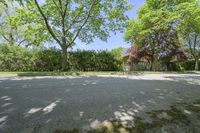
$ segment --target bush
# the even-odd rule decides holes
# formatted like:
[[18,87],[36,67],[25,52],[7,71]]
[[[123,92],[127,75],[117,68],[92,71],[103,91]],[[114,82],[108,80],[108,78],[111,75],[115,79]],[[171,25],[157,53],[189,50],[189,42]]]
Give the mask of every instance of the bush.
[[[194,70],[195,66],[195,60],[190,60],[192,61],[188,61],[181,63],[181,66],[186,70]],[[200,67],[200,61],[198,62],[199,64]],[[200,71],[200,68],[199,69]]]
[[[189,61],[181,62],[173,62],[171,63],[171,67],[172,69],[170,70],[181,71],[185,71],[186,69],[186,71],[190,70],[194,70],[195,66],[195,61],[193,60]],[[199,60],[199,64],[200,66],[200,62]]]
[[59,51],[55,49],[49,49],[45,50],[39,50],[37,51],[35,56],[36,56],[35,66],[34,71],[57,71],[61,70],[61,55]]
[[[55,49],[51,49],[35,50],[24,48],[17,46],[13,46],[1,45],[0,48],[0,71],[57,71],[61,70],[61,55],[59,50]],[[78,51],[69,52],[69,70],[86,71],[115,71],[122,70],[122,61],[118,59],[115,58],[111,52],[107,51],[82,51],[78,50]]]
[[0,71],[28,71],[32,70],[32,69],[34,65],[35,59],[33,54],[32,51],[28,50],[29,49],[22,48],[18,46],[11,46],[3,45],[1,46],[0,47]]
[[112,52],[106,51],[83,51],[77,50],[79,51],[70,52],[70,58],[69,56],[71,63],[71,69],[75,70],[84,71],[117,71],[122,70],[122,62],[121,60],[117,60],[111,53]]

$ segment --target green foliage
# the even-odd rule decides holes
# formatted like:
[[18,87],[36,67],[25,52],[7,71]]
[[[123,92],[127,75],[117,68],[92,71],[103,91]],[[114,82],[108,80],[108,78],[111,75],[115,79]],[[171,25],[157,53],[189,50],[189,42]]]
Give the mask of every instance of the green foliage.
[[[134,45],[137,45],[140,59],[142,57],[149,58],[148,61],[151,65],[152,64],[156,61],[161,61],[167,63],[168,63],[172,60],[177,59],[176,56],[185,59],[185,53],[183,49],[183,43],[180,38],[179,33],[179,29],[178,31],[177,26],[180,22],[180,19],[178,7],[183,4],[187,3],[196,1],[194,0],[145,0],[145,3],[139,8],[138,13],[138,18],[129,21],[129,23],[127,24],[125,33],[124,38],[126,41],[134,43]],[[195,10],[194,6],[192,10]],[[192,21],[194,20],[189,19]]]
[[71,52],[70,53],[70,59],[72,67],[71,69],[73,69],[81,71],[115,71],[122,70],[122,64],[121,60],[116,59],[112,54],[111,52],[107,51],[83,51],[77,50],[79,51]]
[[6,7],[3,1],[0,1],[0,14],[1,16],[4,11]]
[[[189,71],[194,70],[195,64],[196,63],[195,60],[192,60],[188,61],[180,62],[174,61],[176,62],[171,62],[169,65],[170,69],[168,70],[175,71]],[[200,65],[200,61],[198,61],[199,66]],[[198,70],[200,70],[199,68]]]
[[[0,71],[60,71],[62,70],[60,50],[54,49],[35,50],[31,49],[23,48],[15,45],[11,46],[5,45],[1,45],[0,48]],[[122,62],[121,60],[116,58],[111,52],[107,51],[82,51],[78,50],[78,51],[69,52],[70,64],[68,70],[85,71],[117,71],[122,70]]]
[[[4,6],[4,8],[0,9],[3,11],[0,11],[0,36],[2,37],[2,41],[7,44],[12,45],[30,46],[36,45],[36,46],[40,45],[50,39],[48,37],[45,33],[44,27],[43,26],[41,22],[43,21],[35,21],[31,20],[34,14],[30,14],[29,10],[27,9],[32,7],[24,7],[20,5],[19,4],[18,2],[14,1],[6,0]],[[1,6],[2,2],[1,4],[0,2],[0,8]],[[25,19],[27,23],[25,23]]]
[[32,51],[36,58],[35,62],[35,66],[34,71],[57,71],[61,70],[61,58],[60,51],[59,51],[55,49],[46,49],[44,50],[40,50],[34,51],[34,50]]
[[[43,30],[45,35],[48,34],[51,38],[53,40],[59,45],[62,50],[62,64],[63,70],[66,69],[68,63],[67,50],[75,45],[75,41],[78,39],[85,43],[90,43],[96,38],[106,41],[109,36],[110,32],[122,31],[126,22],[128,18],[125,14],[125,11],[130,10],[131,6],[127,2],[126,0],[102,0],[104,1],[98,0],[73,0],[60,1],[54,0],[47,0],[40,4],[38,0],[29,0],[29,2],[25,3],[22,10],[20,10],[20,14],[16,17],[24,23],[30,23],[30,20],[35,23],[42,24],[45,29]],[[23,19],[27,17],[29,19]]]
[[122,47],[117,47],[119,48],[112,49],[112,51],[111,52],[114,57],[119,60],[122,60],[122,52],[124,48]]
[[18,46],[13,46],[1,45],[0,48],[0,71],[28,71],[32,70],[34,65],[35,59],[34,54],[31,53],[31,51],[24,48],[22,48]]
[[[121,0],[83,0],[85,1],[79,0],[46,0],[42,3],[38,0],[1,0],[0,3],[1,10],[0,11],[1,18],[0,23],[0,36],[3,42],[10,45],[29,46],[37,46],[42,44],[46,42],[53,42],[53,44],[57,43],[62,50],[62,60],[56,59],[62,61],[62,69],[66,70],[68,63],[69,65],[68,49],[73,47],[77,39],[85,43],[90,43],[96,38],[106,41],[109,36],[111,32],[123,31],[124,26],[128,19],[128,17],[125,13],[125,11],[130,10],[132,6],[125,0],[119,1]],[[59,67],[54,67],[52,68],[47,68],[47,70],[60,69]],[[49,61],[53,65],[52,61],[49,59],[44,59]],[[107,69],[105,66],[100,69],[102,70]],[[45,66],[45,62],[39,64]],[[48,52],[52,55],[54,53]]]
[[[196,61],[200,58],[200,51],[199,53],[200,46],[200,8],[199,1],[193,0],[195,1],[190,2],[186,2],[181,4],[177,6],[176,11],[177,9],[178,19],[179,21],[178,28],[180,35],[185,43],[185,48],[186,46],[187,50],[188,48],[190,53]],[[199,69],[199,65],[197,63],[194,68],[197,70]]]
[[200,6],[198,2],[196,1],[192,1],[194,2],[189,2],[183,3],[179,5],[176,7],[178,18],[180,22],[178,26],[180,27],[178,27],[180,31],[180,33],[181,33],[186,36],[190,32],[194,32],[198,34],[200,34]]
[[[192,61],[188,61],[180,63],[180,64],[184,69],[185,70],[194,70],[195,64],[196,63],[195,60],[190,60]],[[200,59],[198,62],[198,63],[200,67]],[[200,69],[200,68],[198,69],[199,71]]]

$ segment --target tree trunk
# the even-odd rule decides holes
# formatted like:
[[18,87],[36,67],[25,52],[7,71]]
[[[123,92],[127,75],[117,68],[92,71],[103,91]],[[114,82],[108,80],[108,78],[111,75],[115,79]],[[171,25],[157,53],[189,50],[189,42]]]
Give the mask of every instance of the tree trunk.
[[67,48],[63,47],[62,48],[61,54],[62,56],[62,71],[66,71],[68,67],[68,59]]
[[170,63],[168,62],[166,63],[167,71],[170,71],[171,70],[170,65]]
[[150,71],[154,70],[153,69],[153,64],[151,63],[150,67]]
[[198,59],[195,59],[195,70],[198,71],[199,69],[199,64]]
[[154,57],[152,55],[151,59],[150,70],[151,71],[153,71]]

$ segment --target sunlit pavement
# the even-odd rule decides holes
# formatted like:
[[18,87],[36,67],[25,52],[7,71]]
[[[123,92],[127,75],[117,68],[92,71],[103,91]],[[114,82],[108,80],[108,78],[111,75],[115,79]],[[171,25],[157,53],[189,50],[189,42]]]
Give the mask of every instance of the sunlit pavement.
[[88,132],[145,132],[177,132],[183,133],[188,132],[200,133],[200,74],[149,74],[145,75],[110,76],[102,75],[89,77],[85,76],[57,77],[22,77],[0,78],[0,133],[65,133]]

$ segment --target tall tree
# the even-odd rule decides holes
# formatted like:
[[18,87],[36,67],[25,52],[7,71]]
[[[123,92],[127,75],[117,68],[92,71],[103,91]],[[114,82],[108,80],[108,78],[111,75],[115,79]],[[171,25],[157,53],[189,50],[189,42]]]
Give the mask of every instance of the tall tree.
[[118,31],[122,31],[128,17],[125,15],[125,11],[129,10],[132,7],[124,0],[67,0],[47,0],[40,3],[36,0],[34,2],[42,18],[49,33],[62,50],[62,69],[64,70],[67,68],[68,60],[67,50],[75,45],[77,38],[83,42],[88,43],[92,42],[94,38],[99,38],[102,40],[106,41],[109,36],[110,31],[114,32]]
[[195,70],[199,70],[200,49],[200,8],[199,1],[196,1],[196,0],[192,2],[187,2],[180,4],[177,8],[178,13],[179,17],[179,28],[178,28],[182,38],[183,38],[184,43],[186,48],[190,50],[189,51],[193,57],[195,61]]
[[[140,56],[138,57],[145,56],[147,60],[148,59],[152,69],[155,61],[163,60],[166,57],[171,57],[166,60],[168,63],[172,57],[173,53],[178,49],[182,47],[182,45],[179,38],[176,27],[177,23],[177,17],[173,9],[174,7],[184,1],[185,0],[181,1],[176,0],[172,1],[160,0],[146,0],[145,2],[140,8],[138,12],[138,18],[136,19],[130,20],[126,28],[125,36],[124,37],[126,41],[134,42],[137,45],[139,45],[139,50],[138,51]],[[174,53],[178,53],[180,52],[176,52]]]

